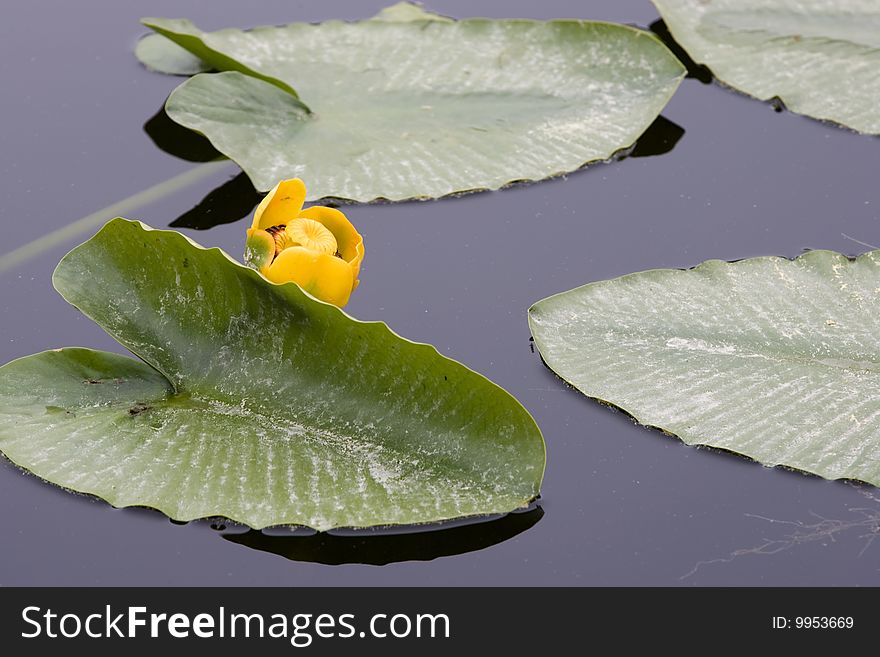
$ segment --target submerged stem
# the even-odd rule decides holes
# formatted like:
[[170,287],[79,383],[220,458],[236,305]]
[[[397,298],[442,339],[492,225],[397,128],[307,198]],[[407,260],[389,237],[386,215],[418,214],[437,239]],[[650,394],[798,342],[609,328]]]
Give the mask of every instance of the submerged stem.
[[56,246],[64,243],[88,231],[98,227],[109,219],[130,213],[152,202],[211,176],[224,167],[230,164],[230,160],[218,160],[201,164],[171,178],[114,203],[51,232],[46,233],[26,244],[0,255],[0,274]]

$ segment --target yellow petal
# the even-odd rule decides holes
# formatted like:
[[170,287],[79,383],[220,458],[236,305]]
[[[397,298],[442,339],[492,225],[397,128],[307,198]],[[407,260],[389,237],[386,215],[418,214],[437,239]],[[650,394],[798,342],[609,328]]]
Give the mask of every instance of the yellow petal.
[[331,231],[337,240],[337,248],[342,258],[353,267],[355,282],[357,280],[361,263],[364,257],[364,245],[362,237],[343,213],[336,209],[323,206],[313,206],[301,211],[299,216],[318,221]]
[[322,224],[314,220],[300,217],[287,224],[285,231],[292,242],[313,250],[330,255],[335,255],[337,251],[337,242],[332,232]]
[[287,224],[299,215],[306,196],[306,188],[302,180],[297,178],[281,181],[275,186],[260,203],[255,211],[252,227],[263,229],[278,225]]
[[276,250],[275,240],[268,231],[252,228],[247,230],[247,236],[244,260],[247,265],[257,270],[264,271],[272,261],[275,256]]
[[300,246],[293,246],[282,251],[264,273],[269,280],[275,283],[295,282],[306,291],[321,300],[342,307],[347,303],[354,286],[353,269],[348,263],[332,255],[323,254]]

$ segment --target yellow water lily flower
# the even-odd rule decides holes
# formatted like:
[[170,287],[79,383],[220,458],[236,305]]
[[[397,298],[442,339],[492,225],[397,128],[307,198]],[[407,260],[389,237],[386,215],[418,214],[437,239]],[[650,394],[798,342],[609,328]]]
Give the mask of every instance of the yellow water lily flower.
[[247,232],[245,262],[275,283],[295,282],[306,291],[317,298],[341,307],[348,302],[351,292],[357,287],[360,267],[364,254],[363,239],[343,213],[336,209],[320,206],[302,208],[306,195],[306,187],[300,178],[280,181],[266,196],[255,210],[252,226]]

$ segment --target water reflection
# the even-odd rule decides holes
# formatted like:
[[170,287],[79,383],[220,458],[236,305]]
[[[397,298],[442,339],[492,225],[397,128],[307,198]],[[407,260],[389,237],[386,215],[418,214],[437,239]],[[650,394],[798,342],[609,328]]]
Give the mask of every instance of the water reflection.
[[175,122],[168,117],[163,107],[143,125],[143,129],[158,148],[167,153],[185,160],[195,162],[205,162],[226,157],[215,149],[206,137]]
[[186,212],[173,221],[170,226],[174,228],[186,228],[204,230],[223,224],[235,222],[244,217],[249,216],[264,195],[255,189],[247,175],[242,172],[225,183],[208,193],[197,205]]
[[[232,223],[250,215],[264,195],[255,189],[246,175],[243,172],[208,193],[197,205],[185,212],[170,223],[170,227],[206,230],[222,224]],[[168,154],[191,162],[205,162],[220,159],[226,159],[224,155],[217,151],[206,137],[175,122],[167,115],[163,107],[144,123],[143,129],[157,147]]]
[[705,84],[710,84],[714,78],[709,68],[704,65],[696,63],[687,53],[674,39],[664,21],[661,19],[649,25],[649,29],[665,44],[687,69],[687,77],[696,79]]
[[392,534],[384,530],[352,530],[347,533],[317,533],[309,535],[273,535],[256,530],[223,534],[223,539],[258,550],[273,553],[291,560],[333,565],[354,564],[383,565],[406,561],[428,561],[442,557],[477,551],[503,542],[531,528],[543,517],[544,511],[539,505],[527,511],[511,513],[497,519],[481,522],[472,522],[434,530]]
[[626,157],[646,157],[660,155],[670,152],[676,145],[685,133],[684,128],[662,116],[657,117],[639,138],[632,149]]

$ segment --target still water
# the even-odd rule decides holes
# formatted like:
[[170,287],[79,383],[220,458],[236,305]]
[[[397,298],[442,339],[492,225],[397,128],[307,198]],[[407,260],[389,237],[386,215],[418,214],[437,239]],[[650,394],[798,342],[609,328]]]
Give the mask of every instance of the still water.
[[[548,462],[542,497],[530,511],[487,522],[443,528],[430,534],[379,535],[258,532],[206,521],[179,525],[148,509],[115,510],[103,502],[63,492],[0,461],[0,585],[142,585],[163,584],[308,585],[879,585],[880,572],[880,496],[876,489],[763,467],[737,456],[686,446],[572,391],[546,369],[531,348],[525,310],[537,299],[595,280],[656,267],[690,267],[708,258],[733,259],[772,254],[791,257],[814,247],[856,254],[880,242],[880,140],[794,115],[711,84],[685,79],[653,131],[630,158],[589,167],[562,179],[434,202],[352,206],[346,210],[366,238],[367,254],[358,291],[346,311],[363,320],[381,319],[406,338],[430,343],[508,389],[533,413],[547,440]],[[149,73],[131,55],[143,15],[189,17],[204,29],[371,16],[386,3],[372,0],[221,2],[166,0],[136,3],[35,1],[8,7],[0,29],[0,75],[4,89],[0,127],[0,253],[10,251],[126,197],[193,169],[213,154],[197,141],[183,142],[158,110],[180,79]],[[49,348],[74,345],[121,351],[104,332],[65,303],[51,288],[50,273],[62,254],[94,231],[72,236],[0,274],[0,362]],[[144,204],[129,216],[157,227],[174,226],[203,244],[241,254],[246,216],[260,198],[232,163],[211,165],[174,193]],[[648,26],[659,18],[648,0],[510,2],[431,0],[427,8],[453,16],[591,18]],[[535,223],[546,238],[534,241]]]

